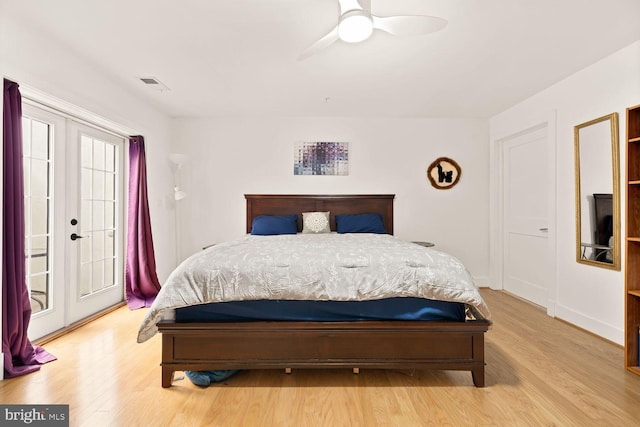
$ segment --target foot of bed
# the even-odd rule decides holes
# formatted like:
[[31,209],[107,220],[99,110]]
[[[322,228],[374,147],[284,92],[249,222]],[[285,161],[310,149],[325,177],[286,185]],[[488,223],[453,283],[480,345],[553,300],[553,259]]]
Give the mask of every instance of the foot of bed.
[[174,371],[171,369],[167,367],[162,367],[162,386],[163,388],[167,388],[171,387],[173,381]]
[[291,368],[285,368],[285,374],[291,374],[292,370]]
[[359,368],[353,368],[352,370],[353,374],[359,374],[360,372]]
[[472,376],[473,382],[476,387],[480,388],[485,386],[485,379],[484,366],[478,368],[474,368],[472,371]]

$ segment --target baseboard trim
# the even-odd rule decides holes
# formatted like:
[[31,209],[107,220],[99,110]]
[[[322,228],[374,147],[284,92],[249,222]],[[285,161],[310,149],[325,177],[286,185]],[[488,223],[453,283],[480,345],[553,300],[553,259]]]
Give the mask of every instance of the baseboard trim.
[[558,303],[555,306],[555,318],[563,321],[604,339],[618,345],[623,345],[624,341],[624,331],[613,326],[602,322],[591,317],[585,315]]
[[481,288],[490,288],[491,286],[491,282],[489,278],[489,277],[484,276],[480,276],[478,277],[473,277],[473,279],[477,286]]

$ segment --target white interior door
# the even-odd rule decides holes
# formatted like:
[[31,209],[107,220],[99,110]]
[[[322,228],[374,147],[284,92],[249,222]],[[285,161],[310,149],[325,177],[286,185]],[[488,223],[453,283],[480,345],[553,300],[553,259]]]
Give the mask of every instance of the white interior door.
[[547,127],[530,132],[503,141],[503,164],[504,178],[503,183],[504,219],[503,242],[504,253],[503,268],[503,289],[546,308],[547,292],[549,282],[548,231],[548,158]]
[[25,192],[25,239],[27,278],[32,310],[28,336],[33,340],[58,330],[123,300],[124,265],[123,256],[123,163],[124,139],[88,126],[79,124],[57,113],[29,104],[23,104],[23,153]]

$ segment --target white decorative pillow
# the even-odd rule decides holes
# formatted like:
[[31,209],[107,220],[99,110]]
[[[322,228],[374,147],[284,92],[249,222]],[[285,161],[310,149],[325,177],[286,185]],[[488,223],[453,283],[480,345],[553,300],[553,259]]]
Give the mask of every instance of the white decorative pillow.
[[302,233],[330,233],[330,224],[329,220],[330,216],[330,212],[310,212],[302,213],[303,217],[303,228]]

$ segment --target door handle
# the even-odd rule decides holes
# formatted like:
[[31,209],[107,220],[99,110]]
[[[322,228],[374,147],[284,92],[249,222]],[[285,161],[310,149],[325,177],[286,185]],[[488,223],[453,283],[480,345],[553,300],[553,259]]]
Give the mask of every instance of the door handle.
[[544,232],[548,232],[548,228],[539,228],[539,231]]
[[77,233],[72,233],[70,237],[71,240],[74,241],[78,239],[84,238],[86,236],[82,236],[75,234]]

